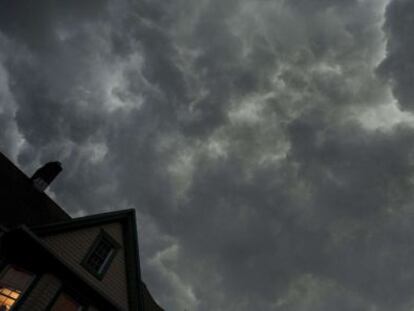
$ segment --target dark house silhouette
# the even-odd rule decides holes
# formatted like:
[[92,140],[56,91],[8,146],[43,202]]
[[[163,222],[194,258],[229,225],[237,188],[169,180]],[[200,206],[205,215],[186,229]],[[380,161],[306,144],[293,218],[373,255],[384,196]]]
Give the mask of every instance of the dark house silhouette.
[[47,195],[43,192],[47,187],[62,170],[60,162],[51,162],[38,169],[30,179],[0,152],[0,311],[7,310],[71,311],[88,310],[133,310],[142,311],[147,310],[162,311],[152,297],[141,278],[135,211],[131,209],[77,218],[72,218]]

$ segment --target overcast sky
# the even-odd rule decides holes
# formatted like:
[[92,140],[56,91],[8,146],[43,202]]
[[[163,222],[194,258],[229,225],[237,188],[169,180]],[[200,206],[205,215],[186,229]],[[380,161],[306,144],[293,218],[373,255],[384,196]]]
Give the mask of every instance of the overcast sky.
[[60,160],[65,168],[49,192],[72,217],[131,207],[137,209],[143,278],[158,302],[169,311],[332,311],[412,311],[414,304],[414,0],[315,0],[41,0],[0,0],[0,149],[30,175],[46,161]]

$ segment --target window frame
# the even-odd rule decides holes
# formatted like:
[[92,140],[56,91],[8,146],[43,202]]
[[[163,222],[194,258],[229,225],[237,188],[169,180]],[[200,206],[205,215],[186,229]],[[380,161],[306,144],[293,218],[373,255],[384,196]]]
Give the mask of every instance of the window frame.
[[[110,266],[111,266],[112,262],[121,246],[118,242],[105,231],[101,229],[99,234],[95,239],[82,261],[81,264],[86,270],[99,280],[102,280]],[[91,257],[101,242],[102,240],[106,240],[111,245],[113,250],[108,257],[106,257],[100,269],[102,271],[95,271],[88,263],[89,258]]]
[[4,264],[0,264],[0,281],[1,283],[1,278],[5,275],[8,269],[13,268],[17,270],[20,270],[26,273],[31,276],[31,279],[26,287],[21,292],[19,296],[15,301],[15,303],[11,306],[10,311],[16,310],[20,309],[19,308],[30,294],[32,290],[36,285],[39,279],[39,275],[36,274],[17,265],[10,263],[2,263]]

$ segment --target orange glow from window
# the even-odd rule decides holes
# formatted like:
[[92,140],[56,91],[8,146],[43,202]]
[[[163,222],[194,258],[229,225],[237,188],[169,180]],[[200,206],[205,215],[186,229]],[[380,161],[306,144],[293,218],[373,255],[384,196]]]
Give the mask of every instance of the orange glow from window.
[[20,296],[21,292],[17,290],[14,290],[9,288],[1,287],[0,290],[0,311],[6,310],[10,310],[10,309],[15,303]]
[[8,265],[0,274],[0,311],[6,311],[11,309],[15,305],[17,301],[23,294],[35,277],[32,273],[25,271],[16,266]]

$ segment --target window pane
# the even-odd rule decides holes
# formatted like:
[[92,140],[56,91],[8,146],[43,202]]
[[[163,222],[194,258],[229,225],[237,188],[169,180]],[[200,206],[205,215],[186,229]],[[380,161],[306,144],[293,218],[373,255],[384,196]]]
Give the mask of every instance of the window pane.
[[104,237],[101,237],[89,256],[86,260],[85,263],[89,270],[99,275],[103,272],[105,268],[109,263],[109,261],[114,252],[114,246],[109,240]]
[[34,275],[25,271],[14,266],[8,266],[5,270],[0,277],[0,311],[6,310],[10,310],[11,308],[17,301],[25,290],[27,289],[34,277]]
[[0,279],[0,284],[6,287],[22,290],[26,289],[29,285],[33,278],[33,275],[26,272],[13,266],[9,266],[11,267],[5,268],[7,269]]

